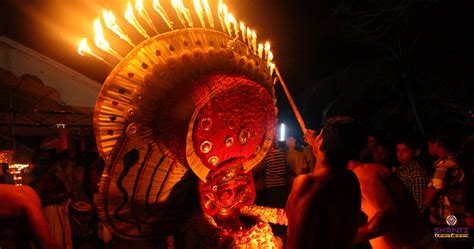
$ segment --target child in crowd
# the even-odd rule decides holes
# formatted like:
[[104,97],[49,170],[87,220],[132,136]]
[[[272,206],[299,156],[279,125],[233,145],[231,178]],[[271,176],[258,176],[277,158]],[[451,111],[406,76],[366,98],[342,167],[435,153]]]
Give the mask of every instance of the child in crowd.
[[414,137],[406,136],[404,137],[400,137],[396,143],[396,152],[397,158],[400,164],[399,168],[396,171],[396,173],[401,180],[408,189],[412,195],[419,209],[421,209],[423,198],[423,192],[428,183],[429,178],[428,178],[425,167],[421,164],[418,158],[421,153],[421,145]]

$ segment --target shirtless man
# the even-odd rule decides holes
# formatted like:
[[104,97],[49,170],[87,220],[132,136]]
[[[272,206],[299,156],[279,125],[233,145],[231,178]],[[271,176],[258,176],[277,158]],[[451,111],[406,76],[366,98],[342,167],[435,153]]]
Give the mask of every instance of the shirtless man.
[[43,215],[41,207],[41,203],[36,193],[30,187],[24,186],[17,186],[4,184],[0,184],[0,249],[21,249],[32,248],[32,244],[37,249],[53,249],[58,248],[54,241],[49,233],[48,227]]
[[287,249],[303,248],[345,249],[352,247],[359,223],[359,216],[361,201],[361,194],[357,177],[350,171],[345,168],[349,160],[357,158],[365,143],[365,138],[361,131],[360,126],[353,119],[346,117],[336,117],[328,120],[321,132],[311,143],[317,160],[313,173],[298,176],[295,180],[287,204],[286,209],[288,220]]
[[387,167],[378,164],[360,163],[354,161],[350,161],[347,167],[355,173],[359,181],[362,194],[362,210],[368,217],[368,222],[359,228],[355,242],[365,241],[369,240],[373,249],[392,249],[438,248],[439,245],[433,241],[433,237],[424,224],[413,197],[397,176],[392,173]]

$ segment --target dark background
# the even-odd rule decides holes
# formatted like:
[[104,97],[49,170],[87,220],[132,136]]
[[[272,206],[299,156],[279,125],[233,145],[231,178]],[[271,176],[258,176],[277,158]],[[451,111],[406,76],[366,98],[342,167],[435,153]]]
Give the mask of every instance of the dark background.
[[[441,126],[456,125],[466,133],[472,133],[474,121],[473,111],[474,101],[474,1],[436,0],[368,0],[352,1],[330,0],[304,1],[260,0],[225,1],[236,17],[255,29],[262,41],[271,40],[276,62],[309,128],[317,129],[327,117],[342,114],[358,117],[373,129],[383,129],[393,133],[408,131],[420,134]],[[78,56],[76,52],[79,40],[83,37],[93,38],[92,22],[104,6],[113,10],[117,17],[125,9],[126,1],[33,0],[29,1],[2,0],[1,12],[2,24],[1,34],[56,60],[99,82],[103,81],[111,69],[91,58]],[[277,85],[279,121],[289,124],[291,135],[301,135],[295,118],[279,85]],[[153,1],[145,0],[145,7]],[[208,1],[215,7],[213,0]]]

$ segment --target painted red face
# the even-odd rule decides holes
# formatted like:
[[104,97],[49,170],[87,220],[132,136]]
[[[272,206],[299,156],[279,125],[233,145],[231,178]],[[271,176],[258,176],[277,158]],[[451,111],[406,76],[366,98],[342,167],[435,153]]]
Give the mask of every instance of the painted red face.
[[203,211],[212,216],[216,216],[220,219],[223,220],[235,217],[241,207],[251,205],[255,198],[255,189],[253,179],[251,172],[245,172],[242,168],[242,164],[238,163],[228,167],[223,167],[217,170],[213,171],[208,175],[206,184],[200,180],[199,189],[201,196],[201,204]]

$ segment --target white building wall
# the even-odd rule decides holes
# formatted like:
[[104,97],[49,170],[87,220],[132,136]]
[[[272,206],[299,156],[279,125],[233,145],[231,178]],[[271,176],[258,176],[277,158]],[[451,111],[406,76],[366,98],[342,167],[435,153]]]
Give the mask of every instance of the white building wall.
[[7,69],[18,77],[24,74],[31,74],[41,79],[44,84],[53,88],[59,92],[62,101],[66,104],[72,106],[90,107],[93,108],[100,90],[101,84],[41,54],[3,36],[0,36],[0,67]]

